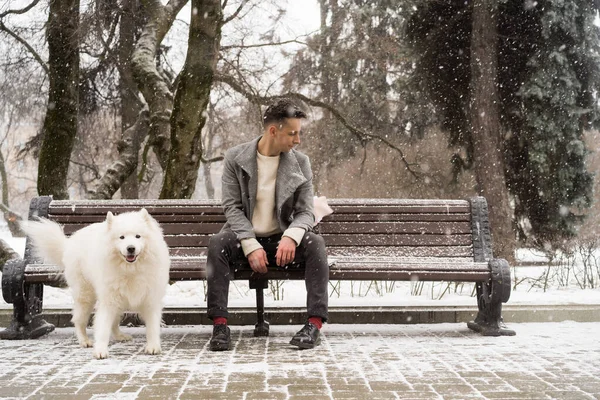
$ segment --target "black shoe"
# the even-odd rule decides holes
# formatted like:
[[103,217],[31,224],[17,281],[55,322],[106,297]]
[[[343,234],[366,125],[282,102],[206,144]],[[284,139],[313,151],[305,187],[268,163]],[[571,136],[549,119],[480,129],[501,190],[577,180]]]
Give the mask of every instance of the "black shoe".
[[210,351],[225,351],[230,349],[231,347],[230,330],[228,326],[224,324],[219,324],[213,326],[213,334],[210,341]]
[[311,349],[320,344],[320,331],[314,324],[307,322],[301,330],[297,332],[295,336],[291,339],[290,344],[296,346],[297,346],[301,349]]

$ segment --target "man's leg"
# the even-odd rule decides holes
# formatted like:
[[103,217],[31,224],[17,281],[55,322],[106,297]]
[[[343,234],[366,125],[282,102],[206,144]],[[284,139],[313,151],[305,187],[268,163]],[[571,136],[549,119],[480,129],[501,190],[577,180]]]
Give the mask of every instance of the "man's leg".
[[241,256],[243,257],[243,252],[234,232],[222,232],[214,235],[210,238],[207,259],[207,299],[208,317],[214,321],[213,335],[210,344],[210,349],[216,351],[230,349],[230,330],[227,326],[228,310],[227,312],[229,285],[232,273],[230,265]]
[[290,343],[301,348],[312,348],[320,343],[320,329],[323,322],[327,321],[328,315],[328,291],[329,269],[324,239],[319,235],[312,232],[306,232],[302,241],[296,250],[296,256],[294,262],[304,262],[305,266],[305,283],[307,291],[307,311],[309,320],[306,324],[294,337]]

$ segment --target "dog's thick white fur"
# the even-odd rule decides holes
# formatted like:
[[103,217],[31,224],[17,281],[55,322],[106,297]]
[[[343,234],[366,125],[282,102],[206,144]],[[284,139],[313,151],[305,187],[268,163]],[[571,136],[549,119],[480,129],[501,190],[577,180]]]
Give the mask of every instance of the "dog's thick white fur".
[[[109,211],[104,222],[92,224],[76,232],[67,239],[58,223],[43,219],[38,222],[26,221],[22,227],[33,242],[35,252],[47,262],[55,264],[64,269],[64,275],[74,297],[73,318],[77,339],[82,347],[94,347],[94,356],[99,359],[108,357],[108,346],[111,335],[115,340],[123,341],[132,339],[118,328],[123,312],[128,311],[137,312],[146,325],[146,354],[157,354],[161,352],[160,329],[163,299],[169,279],[170,258],[168,248],[159,225],[144,208],[137,212],[129,212],[115,216]],[[94,332],[94,344],[86,334],[86,327],[95,305]]]

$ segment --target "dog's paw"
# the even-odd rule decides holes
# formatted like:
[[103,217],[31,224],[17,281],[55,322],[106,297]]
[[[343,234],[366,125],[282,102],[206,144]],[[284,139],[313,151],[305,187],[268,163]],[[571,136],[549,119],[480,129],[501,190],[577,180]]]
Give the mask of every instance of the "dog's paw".
[[114,335],[114,339],[117,341],[122,342],[130,341],[132,340],[132,336],[124,333],[123,332],[119,332]]
[[93,353],[95,358],[98,359],[106,359],[108,356],[108,348],[95,348]]
[[89,338],[84,338],[86,339],[81,339],[80,338],[79,343],[82,348],[88,348],[93,347],[93,340]]
[[145,353],[151,355],[156,355],[161,353],[161,347],[159,343],[153,344],[148,343],[145,348]]

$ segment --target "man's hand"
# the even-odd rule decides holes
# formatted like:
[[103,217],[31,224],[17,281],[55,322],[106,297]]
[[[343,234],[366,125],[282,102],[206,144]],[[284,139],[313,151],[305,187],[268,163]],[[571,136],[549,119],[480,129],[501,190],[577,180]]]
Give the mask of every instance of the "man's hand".
[[276,261],[278,266],[282,266],[286,265],[290,263],[294,260],[295,256],[296,247],[296,243],[291,237],[283,236],[278,245],[276,256]]
[[249,254],[247,256],[250,266],[254,272],[263,274],[267,272],[267,268],[268,262],[266,253],[263,248],[258,248],[260,249],[255,250]]

